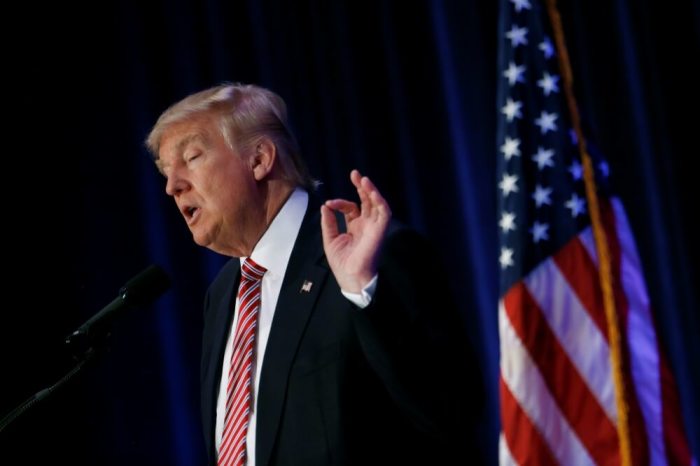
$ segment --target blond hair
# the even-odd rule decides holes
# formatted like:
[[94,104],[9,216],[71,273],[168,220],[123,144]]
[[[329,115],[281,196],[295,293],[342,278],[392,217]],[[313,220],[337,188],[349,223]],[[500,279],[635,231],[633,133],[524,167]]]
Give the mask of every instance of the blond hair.
[[283,176],[295,185],[311,191],[315,190],[319,183],[310,176],[306,164],[302,158],[297,141],[288,126],[286,104],[280,96],[269,90],[256,85],[235,83],[226,83],[195,93],[174,104],[162,113],[144,143],[155,159],[158,160],[161,139],[165,131],[175,124],[206,115],[211,115],[217,119],[220,132],[230,148],[244,151],[264,136],[272,140],[277,149]]

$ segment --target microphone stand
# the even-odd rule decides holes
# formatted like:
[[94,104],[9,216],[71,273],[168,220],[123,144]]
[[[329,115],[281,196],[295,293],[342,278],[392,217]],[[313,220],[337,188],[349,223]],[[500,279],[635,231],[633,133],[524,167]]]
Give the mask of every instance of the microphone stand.
[[[66,374],[53,385],[41,390],[26,400],[6,415],[0,422],[0,433],[4,431],[6,427],[16,419],[26,412],[32,407],[48,398],[52,394],[65,385],[77,375],[89,363],[95,360],[98,353],[96,346],[91,345],[84,349],[81,357],[73,356],[77,361],[76,365]],[[73,343],[73,341],[66,340],[66,343]]]
[[167,290],[170,285],[170,280],[167,274],[159,266],[152,264],[127,282],[120,290],[116,298],[65,339],[65,343],[74,348],[74,355],[83,353],[75,367],[53,385],[38,392],[9,413],[0,422],[0,433],[4,430],[9,424],[33,406],[47,398],[73,378],[90,362],[95,359],[98,349],[103,346],[109,334],[108,325],[118,315],[129,309],[151,301]]

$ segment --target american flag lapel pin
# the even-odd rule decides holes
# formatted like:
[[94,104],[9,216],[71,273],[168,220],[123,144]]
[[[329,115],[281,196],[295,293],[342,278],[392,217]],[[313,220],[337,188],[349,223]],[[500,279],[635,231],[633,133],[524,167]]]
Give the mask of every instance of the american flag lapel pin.
[[307,293],[311,291],[311,288],[313,284],[312,282],[308,280],[304,280],[303,284],[300,290],[300,294],[302,292],[307,292]]

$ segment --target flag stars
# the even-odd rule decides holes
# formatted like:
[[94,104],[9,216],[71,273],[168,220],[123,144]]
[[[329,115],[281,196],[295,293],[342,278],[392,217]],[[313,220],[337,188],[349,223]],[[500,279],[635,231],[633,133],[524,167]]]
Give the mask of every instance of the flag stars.
[[537,208],[539,208],[543,205],[551,205],[551,198],[552,188],[547,187],[547,188],[541,186],[541,185],[537,184],[533,193],[532,196],[535,202]]
[[545,37],[543,41],[538,45],[539,50],[543,52],[545,59],[548,59],[554,56],[554,47],[551,41],[548,37]]
[[578,160],[574,160],[573,162],[568,169],[574,181],[577,181],[582,179],[583,175],[583,168],[581,164]]
[[530,0],[510,0],[513,4],[516,12],[520,12],[524,9],[531,9],[531,5],[529,1]]
[[513,257],[513,253],[514,253],[513,249],[509,248],[502,247],[500,252],[499,261],[501,268],[504,269],[510,266],[514,265]]
[[512,122],[516,118],[522,118],[522,111],[521,113],[522,102],[518,101],[513,101],[509,96],[506,103],[502,108],[502,113],[505,115],[508,122]]
[[575,218],[579,215],[585,214],[585,201],[583,198],[579,197],[577,193],[572,193],[572,197],[565,203],[566,208],[570,209],[572,217]]
[[513,25],[510,30],[506,32],[506,36],[511,42],[511,46],[515,48],[521,45],[527,45],[527,35],[528,31],[527,28],[521,28],[515,25]]
[[502,179],[499,183],[498,186],[501,190],[504,198],[505,197],[512,192],[518,192],[517,180],[518,182],[518,176],[514,175],[504,174]]
[[536,120],[535,118],[535,124],[540,128],[541,134],[545,134],[549,131],[556,131],[557,129],[556,120],[559,116],[555,113],[549,113],[543,110],[540,115]]
[[510,86],[512,86],[518,83],[525,83],[524,75],[526,67],[522,65],[517,65],[511,60],[507,69],[503,72],[503,76],[507,79]]
[[516,231],[515,218],[516,217],[515,213],[509,212],[503,212],[499,221],[499,226],[504,234],[510,231]]
[[541,170],[547,167],[554,167],[553,157],[555,152],[551,149],[545,149],[539,146],[537,153],[532,156],[532,160],[537,163],[538,169]]
[[541,223],[535,220],[531,229],[529,230],[532,236],[533,243],[539,243],[540,241],[549,240],[548,231],[549,225],[545,223]]
[[542,88],[543,92],[545,96],[549,96],[553,92],[559,92],[558,84],[559,76],[551,75],[545,71],[542,78],[539,80],[537,82],[538,87]]
[[519,147],[521,141],[517,138],[511,138],[506,135],[506,140],[502,145],[500,149],[504,156],[507,162],[509,160],[514,156],[520,156],[521,154]]

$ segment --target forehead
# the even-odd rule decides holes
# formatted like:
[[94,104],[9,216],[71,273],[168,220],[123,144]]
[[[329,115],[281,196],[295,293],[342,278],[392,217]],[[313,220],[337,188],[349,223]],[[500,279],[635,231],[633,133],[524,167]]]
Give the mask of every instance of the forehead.
[[201,119],[188,120],[176,123],[167,128],[163,133],[160,141],[159,158],[176,155],[180,154],[183,151],[190,145],[194,143],[201,143],[206,144],[210,143],[213,133],[208,120]]

